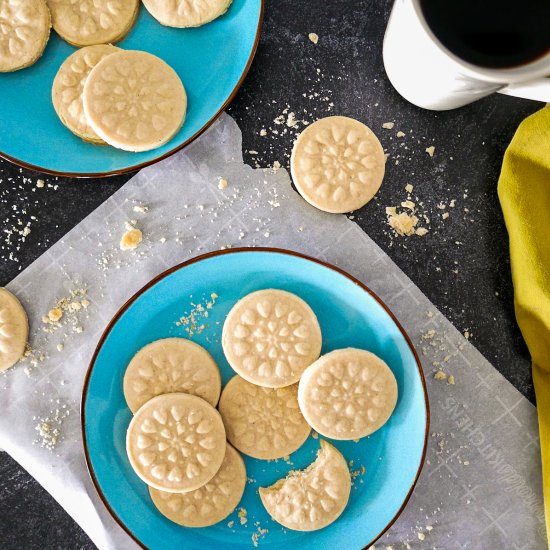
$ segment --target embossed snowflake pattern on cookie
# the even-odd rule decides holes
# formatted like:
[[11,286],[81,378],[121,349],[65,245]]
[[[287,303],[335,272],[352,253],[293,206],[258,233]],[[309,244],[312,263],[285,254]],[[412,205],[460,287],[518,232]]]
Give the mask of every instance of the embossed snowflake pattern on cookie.
[[271,486],[259,489],[260,498],[265,508],[273,519],[287,528],[299,531],[311,531],[323,528],[333,522],[341,515],[348,501],[351,489],[351,478],[345,458],[334,446],[325,441],[321,441],[321,446],[316,459],[306,470],[292,472],[285,478],[281,479]]
[[232,0],[143,0],[144,5],[154,18],[164,25],[179,28],[201,26],[224,14],[232,3]]
[[145,403],[137,412],[130,423],[127,434],[126,443],[129,460],[137,475],[147,484],[160,490],[171,492],[184,492],[197,489],[209,481],[219,469],[224,458],[226,434],[220,415],[213,407],[199,397],[181,393],[177,394],[173,393],[158,396]]
[[352,440],[367,436],[381,427],[391,415],[397,402],[397,382],[391,370],[384,361],[368,351],[350,348],[329,352],[306,369],[300,381],[298,396],[301,411],[311,427],[323,436],[341,440]]
[[44,0],[0,0],[0,72],[9,72],[24,68],[32,64],[41,56],[49,37],[51,23],[50,14]]
[[297,450],[307,438],[310,432],[310,428],[300,411],[297,399],[297,385],[274,389],[261,387],[247,381],[236,375],[225,387],[220,398],[219,410],[224,422],[228,440],[240,451],[255,458],[264,459],[274,459],[283,457]]
[[223,327],[222,342],[225,355],[232,368],[241,376],[252,383],[267,387],[283,387],[297,382],[305,368],[311,364],[319,355],[322,341],[320,328],[315,314],[306,302],[297,296],[285,291],[268,289],[251,293],[240,300],[229,313]]
[[294,145],[291,158],[291,174],[298,190],[305,200],[319,209],[334,213],[342,213],[356,210],[371,200],[381,185],[385,169],[385,156],[381,145],[374,133],[365,125],[351,118],[337,116],[321,119],[307,127],[300,135]]
[[153,502],[159,511],[169,519],[177,524],[188,527],[206,527],[217,523],[225,518],[235,509],[242,497],[246,483],[246,471],[244,463],[240,455],[231,445],[227,444],[224,460],[219,470],[213,478],[203,486],[193,491],[185,493],[170,493],[149,487],[149,491]]
[[18,299],[5,288],[0,288],[0,372],[4,371],[13,366],[23,355],[28,336],[28,322],[26,313]]
[[166,338],[151,343],[140,350],[132,359],[125,373],[123,383],[124,395],[130,409],[134,412],[150,399],[160,394],[181,392],[199,396],[213,406],[217,404],[221,390],[221,379],[218,367],[209,353],[201,346],[189,340],[182,338]]
[[76,46],[85,46],[112,43],[120,40],[130,31],[138,12],[139,0],[47,0],[51,13],[54,30],[66,41]]

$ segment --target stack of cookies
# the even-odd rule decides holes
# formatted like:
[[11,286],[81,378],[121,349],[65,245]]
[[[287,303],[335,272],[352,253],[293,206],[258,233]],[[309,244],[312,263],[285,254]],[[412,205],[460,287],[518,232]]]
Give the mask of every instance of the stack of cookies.
[[[393,373],[383,361],[368,351],[349,348],[333,351],[321,357],[322,337],[320,325],[311,307],[298,296],[282,290],[268,289],[248,294],[234,305],[223,324],[222,345],[226,359],[237,374],[221,389],[219,370],[208,352],[193,342],[179,338],[159,340],[143,348],[130,362],[124,378],[124,393],[129,407],[135,414],[128,428],[127,449],[130,462],[139,477],[149,485],[151,497],[160,512],[176,523],[190,527],[212,525],[228,516],[241,500],[246,481],[245,466],[237,450],[255,459],[270,460],[285,457],[302,446],[313,428],[324,437],[340,440],[355,440],[373,433],[388,420],[397,402],[397,384]],[[271,486],[259,490],[261,501],[273,519],[290,529],[304,531],[320,529],[335,521],[346,507],[351,489],[351,480],[346,460],[334,446],[323,440],[315,461],[303,471],[294,471]]]
[[[134,25],[139,12],[140,0],[0,0],[0,73],[16,71],[34,64],[42,55],[48,42],[52,26],[61,38],[79,49],[67,58],[60,68],[53,82],[52,93],[53,106],[62,123],[77,136],[91,143],[111,146],[128,151],[140,152],[156,148],[168,142],[183,125],[187,107],[187,97],[183,84],[174,70],[158,57],[142,51],[124,51],[112,45],[125,37]],[[232,0],[176,0],[169,2],[158,0],[143,0],[147,9],[162,25],[181,28],[202,26],[227,12]]]

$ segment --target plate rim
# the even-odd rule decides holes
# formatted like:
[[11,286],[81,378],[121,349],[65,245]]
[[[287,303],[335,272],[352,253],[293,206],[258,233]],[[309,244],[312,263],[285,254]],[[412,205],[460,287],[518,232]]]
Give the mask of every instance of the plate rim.
[[19,167],[41,173],[47,175],[82,179],[91,178],[106,178],[125,174],[137,171],[162,161],[183,149],[194,141],[204,133],[219,117],[233,100],[235,96],[241,87],[250,69],[258,48],[264,18],[265,0],[260,0],[260,11],[253,45],[246,64],[238,81],[226,100],[216,113],[194,134],[185,141],[164,154],[147,161],[120,169],[97,172],[65,172],[47,168],[32,164],[7,154],[0,150],[0,157]]
[[117,524],[127,533],[136,544],[145,550],[149,549],[131,531],[112,508],[102,490],[96,476],[88,451],[85,426],[86,418],[85,412],[88,390],[91,374],[100,351],[113,328],[120,318],[133,303],[144,293],[166,277],[190,265],[215,257],[250,252],[275,253],[299,258],[315,263],[331,270],[343,276],[369,294],[384,310],[390,317],[400,331],[413,355],[420,378],[422,386],[426,416],[426,421],[422,454],[415,477],[398,511],[378,535],[362,548],[366,550],[380,539],[392,526],[403,512],[411,497],[425,463],[429,436],[430,416],[430,406],[424,373],[419,356],[409,336],[388,306],[365,284],[339,267],[324,261],[299,252],[287,249],[271,247],[241,247],[231,249],[217,250],[202,254],[175,265],[162,272],[150,280],[129,298],[116,312],[106,326],[98,342],[88,366],[84,380],[80,405],[80,415],[81,431],[84,454],[87,470],[99,498]]

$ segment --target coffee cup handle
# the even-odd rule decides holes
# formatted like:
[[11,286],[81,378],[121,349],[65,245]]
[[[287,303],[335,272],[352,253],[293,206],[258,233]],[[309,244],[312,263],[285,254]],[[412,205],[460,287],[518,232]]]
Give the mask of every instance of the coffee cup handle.
[[550,103],[550,78],[542,78],[522,83],[509,85],[499,90],[498,93],[511,96]]

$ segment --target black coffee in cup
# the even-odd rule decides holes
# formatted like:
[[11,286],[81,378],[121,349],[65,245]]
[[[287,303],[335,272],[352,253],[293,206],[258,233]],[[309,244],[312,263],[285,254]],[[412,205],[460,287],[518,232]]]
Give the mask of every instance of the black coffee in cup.
[[530,63],[550,53],[550,0],[418,0],[427,24],[440,42],[450,51],[464,61],[487,68],[511,68]]

